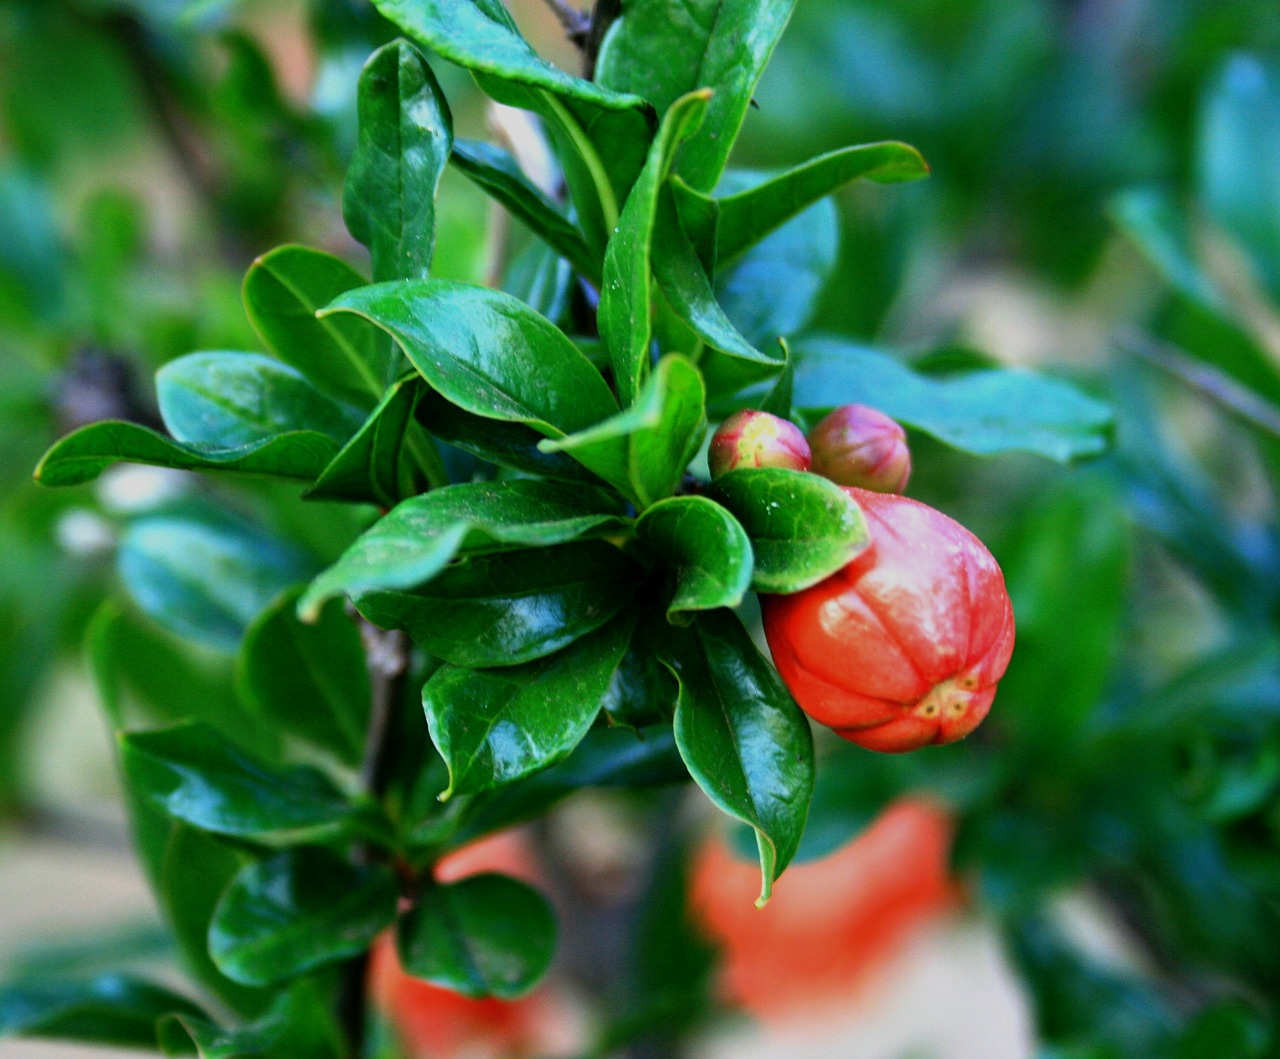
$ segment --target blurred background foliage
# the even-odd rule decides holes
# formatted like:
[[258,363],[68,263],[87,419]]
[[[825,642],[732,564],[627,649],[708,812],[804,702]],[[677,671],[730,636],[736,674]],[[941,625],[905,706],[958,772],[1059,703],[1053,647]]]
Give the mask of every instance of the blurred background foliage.
[[[829,746],[810,832],[831,849],[902,793],[932,791],[957,810],[956,862],[976,906],[999,922],[1037,1017],[1045,1058],[1157,1055],[1180,1059],[1280,1054],[1274,1021],[1280,988],[1280,548],[1276,511],[1280,432],[1280,6],[1261,0],[803,0],[757,92],[735,163],[769,169],[848,143],[897,138],[921,149],[933,177],[908,187],[855,186],[834,202],[839,236],[777,243],[770,328],[839,334],[905,355],[937,376],[984,361],[1044,367],[1080,382],[1116,407],[1115,447],[1107,456],[1070,471],[1020,456],[981,462],[917,437],[913,493],[966,521],[992,546],[1007,572],[1019,624],[1019,646],[989,723],[968,743],[899,760]],[[300,506],[278,488],[116,472],[92,488],[44,492],[29,483],[38,454],[67,429],[108,415],[155,422],[152,370],[193,349],[258,349],[238,298],[241,276],[256,255],[281,242],[302,241],[368,266],[342,226],[337,192],[354,143],[355,78],[368,52],[392,33],[362,0],[0,0],[0,807],[16,820],[37,820],[59,801],[57,785],[37,781],[56,711],[97,603],[115,577],[115,547],[142,514],[222,521],[228,534],[266,526],[305,568],[333,560],[360,518],[338,505]],[[451,171],[442,190],[436,275],[485,282],[495,257],[490,211],[480,194]],[[227,655],[171,638],[129,609],[116,630],[184,679],[147,692],[157,702],[231,681]],[[1055,898],[1082,889],[1131,937],[1130,959],[1116,966],[1087,953],[1053,915]],[[437,64],[462,135],[485,136],[485,111],[468,77]],[[569,65],[575,59],[545,6],[524,0],[511,6],[537,46]],[[684,1026],[661,987],[677,965],[655,958],[635,972],[668,1026]],[[260,597],[232,604],[245,623],[278,586],[259,584]],[[680,983],[696,994],[702,962],[693,959]],[[517,253],[505,283],[524,284]]]

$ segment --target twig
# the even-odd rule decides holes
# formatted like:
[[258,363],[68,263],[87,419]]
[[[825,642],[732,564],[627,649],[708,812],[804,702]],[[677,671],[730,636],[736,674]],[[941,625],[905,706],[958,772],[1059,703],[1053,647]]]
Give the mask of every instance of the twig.
[[[358,618],[371,684],[370,720],[360,772],[361,789],[379,799],[386,791],[391,747],[390,735],[396,706],[400,699],[409,662],[409,644],[404,632],[380,630],[362,618]],[[338,1003],[339,1017],[350,1045],[350,1059],[361,1059],[364,1053],[365,1032],[368,1019],[367,1000],[370,951],[366,949],[343,964]],[[357,846],[352,857],[358,863],[368,863],[372,855],[368,846]]]
[[571,5],[565,0],[544,0],[545,4],[551,10],[563,27],[569,40],[580,49],[585,49],[590,33],[592,18],[590,14]]
[[1240,419],[1275,436],[1280,438],[1280,409],[1264,399],[1223,371],[1200,361],[1173,346],[1158,342],[1145,335],[1136,333],[1125,336],[1121,343],[1124,349],[1162,369]]
[[586,39],[582,47],[584,55],[583,62],[584,76],[589,80],[594,79],[596,63],[606,34],[611,25],[622,14],[622,0],[597,0],[591,16],[590,24]]

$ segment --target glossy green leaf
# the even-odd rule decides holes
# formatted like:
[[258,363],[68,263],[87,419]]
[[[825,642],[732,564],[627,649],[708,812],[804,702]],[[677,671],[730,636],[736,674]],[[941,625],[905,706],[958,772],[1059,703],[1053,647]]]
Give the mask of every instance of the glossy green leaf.
[[791,593],[819,582],[844,566],[870,544],[864,515],[853,500],[836,485],[815,475],[777,468],[735,470],[713,481],[705,495],[725,507],[744,528],[753,545],[754,565],[752,585],[757,591]]
[[713,91],[703,128],[691,136],[675,167],[693,186],[708,191],[716,185],[745,117],[757,83],[791,15],[796,0],[637,0],[624,6],[620,18],[610,27],[598,60],[596,77],[603,86],[644,96],[662,113],[688,92],[706,88]]
[[492,789],[525,777],[566,757],[591,727],[635,624],[624,615],[560,652],[519,666],[480,670],[444,665],[423,687],[423,702],[431,737],[449,769],[449,785],[440,798]]
[[684,96],[668,109],[636,184],[628,196],[605,255],[601,295],[598,313],[599,330],[609,352],[619,398],[625,408],[635,399],[649,365],[652,303],[651,265],[653,236],[660,192],[678,148],[701,125],[707,109],[709,96],[705,91]]
[[356,865],[321,847],[298,847],[246,866],[221,897],[210,926],[209,949],[215,964],[232,979],[248,985],[268,985],[285,981],[331,962],[353,956],[367,948],[376,936],[396,919],[397,894],[396,879],[387,865]]
[[354,767],[360,765],[365,745],[371,693],[363,646],[355,624],[336,600],[322,610],[314,624],[302,624],[295,615],[299,589],[282,595],[254,621],[245,635],[238,659],[238,681],[242,698],[262,717],[291,738],[301,738],[334,754],[340,760]]
[[304,495],[310,499],[336,499],[373,502],[388,508],[416,491],[411,475],[407,481],[403,457],[416,406],[423,389],[420,378],[408,375],[392,385],[356,432],[324,469]]
[[522,423],[509,423],[481,417],[465,411],[432,390],[426,389],[417,408],[417,419],[432,435],[449,444],[499,466],[546,478],[563,481],[600,483],[600,479],[567,454],[556,452],[543,452],[538,446],[545,436]]
[[359,414],[318,392],[295,369],[263,355],[237,352],[192,353],[165,364],[155,375],[160,414],[173,437],[180,442],[229,449],[258,443],[286,432],[309,431],[325,435],[340,445],[354,434],[360,423]]
[[459,140],[454,143],[452,160],[463,173],[525,224],[581,275],[598,284],[600,279],[600,262],[593,257],[580,230],[521,170],[512,156],[496,146],[479,141]]
[[269,766],[243,752],[214,729],[200,722],[190,722],[152,731],[124,734],[120,739],[123,770],[131,788],[153,809],[207,832],[240,837],[267,838],[303,831],[332,829],[349,821],[355,810],[339,790],[319,770],[304,766]]
[[744,529],[725,508],[705,497],[683,496],[663,500],[649,508],[636,523],[637,538],[664,565],[674,570],[675,589],[666,613],[669,620],[687,620],[692,611],[738,606],[750,585],[753,565],[751,542]]
[[668,354],[658,364],[630,407],[590,428],[569,437],[540,442],[542,452],[566,453],[620,490],[633,503],[642,508],[672,494],[683,479],[688,464],[702,442],[706,431],[705,392],[699,371],[689,360],[677,354]]
[[717,206],[716,245],[719,263],[728,263],[799,213],[852,181],[863,178],[884,184],[914,180],[928,175],[929,169],[917,150],[903,143],[885,142],[850,147],[825,154],[749,188],[715,200],[677,179],[672,182],[682,217],[703,216],[711,201]]
[[458,552],[506,546],[547,546],[618,529],[623,525],[619,504],[606,493],[589,487],[527,479],[493,483],[469,483],[450,486],[404,501],[367,531],[343,555],[339,561],[316,578],[298,604],[303,620],[312,620],[325,600],[344,593],[355,597],[373,591],[411,589],[431,580]]
[[248,1024],[226,1029],[207,1019],[188,1016],[173,1016],[163,1019],[159,1026],[160,1045],[166,1056],[198,1055],[200,1059],[300,1059],[343,1059],[349,1046],[330,1000],[314,980],[303,980],[295,984],[276,1001],[263,1017]]
[[[668,303],[680,319],[707,345],[735,359],[781,368],[782,355],[761,352],[739,331],[718,300],[702,261],[680,222],[669,189],[663,188],[659,194],[652,238],[653,266],[654,275]],[[765,296],[766,302],[786,295],[785,289],[771,287]]]
[[1280,303],[1280,69],[1251,55],[1239,54],[1231,58],[1209,92],[1201,117],[1197,164],[1201,200],[1211,220],[1238,241],[1274,299]]
[[522,36],[500,0],[376,0],[377,9],[409,36],[442,57],[472,71],[483,90],[498,102],[538,112],[555,141],[573,197],[598,249],[603,249],[604,235],[617,219],[617,207],[639,170],[651,132],[651,108],[638,96],[621,94],[569,74],[539,57]]
[[[539,817],[564,798],[583,788],[642,788],[686,782],[689,776],[676,748],[669,722],[639,730],[622,727],[594,726],[565,761],[504,787],[472,796],[462,803],[461,819],[446,839],[450,848],[462,847],[486,834]],[[414,837],[428,843],[435,838],[431,824]]]
[[126,1048],[154,1049],[157,1042],[156,1022],[165,1016],[180,1013],[199,1017],[203,1012],[189,1000],[164,988],[134,978],[116,974],[106,974],[88,980],[63,982],[33,982],[0,989],[0,1037],[17,1036],[44,1037]]
[[444,569],[428,586],[413,593],[375,593],[359,597],[357,607],[368,620],[381,627],[403,629],[431,655],[458,666],[477,668],[517,665],[551,654],[603,625],[629,603],[640,586],[640,570],[619,549],[603,541],[588,541],[552,547],[474,556]]
[[227,522],[177,515],[156,515],[136,520],[123,535],[117,557],[119,573],[126,589],[144,612],[179,634],[222,649],[234,649],[251,621],[283,590],[308,578],[314,570],[313,562],[282,541]]
[[492,419],[528,424],[548,435],[561,436],[582,429],[616,412],[618,408],[601,375],[559,329],[515,298],[502,292],[455,282],[418,280],[374,285],[350,292],[335,302],[323,313],[323,320],[354,313],[373,322],[393,336],[418,371],[435,390],[466,411]]
[[815,780],[813,743],[807,720],[791,698],[772,666],[760,654],[733,613],[722,610],[698,614],[691,629],[668,659],[681,684],[673,727],[680,753],[695,781],[721,810],[751,826],[756,831],[762,874],[761,905],[770,897],[774,882],[793,858],[804,829]]
[[975,455],[991,456],[1008,452],[1029,452],[1063,463],[1101,453],[1107,448],[1113,417],[1110,408],[1067,383],[1028,372],[1008,370],[982,370],[934,379],[916,373],[891,356],[835,339],[814,338],[804,341],[796,369],[795,404],[814,416],[824,415],[838,405],[853,402],[868,404],[904,424],[928,434],[953,447]]
[[116,463],[126,462],[205,472],[229,472],[310,483],[320,476],[339,450],[331,438],[313,431],[297,431],[278,435],[258,442],[229,449],[178,443],[146,427],[130,422],[106,420],[84,426],[63,438],[47,451],[34,472],[36,481],[50,487],[77,485],[94,479]]
[[370,250],[374,282],[426,277],[432,260],[436,233],[435,200],[437,187],[452,148],[452,121],[447,102],[424,56],[407,41],[396,40],[379,49],[368,59],[358,84],[359,141],[349,169],[343,195],[343,215],[350,233]]
[[343,261],[327,253],[301,246],[284,245],[256,259],[244,278],[243,299],[247,315],[269,350],[331,395],[369,408],[380,398],[396,372],[396,358],[376,330],[351,317],[317,318],[316,313],[344,293],[363,286],[366,280]]
[[489,873],[471,876],[456,883],[426,887],[413,910],[401,922],[397,933],[401,964],[410,975],[466,996],[512,999],[525,994],[545,975],[555,951],[557,928],[555,914],[541,894],[523,882],[503,875]]

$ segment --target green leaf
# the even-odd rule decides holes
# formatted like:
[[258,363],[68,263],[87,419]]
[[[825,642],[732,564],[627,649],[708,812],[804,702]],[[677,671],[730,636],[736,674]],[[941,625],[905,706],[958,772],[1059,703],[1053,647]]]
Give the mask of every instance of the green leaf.
[[538,476],[562,481],[600,483],[600,479],[565,453],[543,452],[538,446],[545,436],[522,423],[508,423],[477,416],[460,408],[429,388],[425,389],[417,408],[417,419],[431,434],[447,443],[499,466]]
[[538,56],[522,36],[500,0],[374,0],[379,12],[437,55],[472,71],[483,90],[498,102],[538,112],[555,140],[575,203],[599,250],[617,218],[617,206],[639,171],[651,132],[652,109],[638,96],[620,94],[566,73]]
[[616,547],[598,540],[545,548],[474,556],[445,569],[425,588],[413,593],[375,593],[359,597],[357,607],[368,620],[381,627],[403,629],[431,655],[458,666],[476,668],[518,665],[556,652],[606,623],[631,601],[640,585],[638,568]]
[[158,515],[136,520],[123,535],[117,556],[118,570],[125,587],[145,613],[179,634],[227,650],[235,649],[249,624],[282,590],[309,577],[315,566],[285,543],[259,532],[225,522],[188,516]]
[[124,734],[120,739],[123,771],[132,789],[154,810],[204,831],[224,835],[265,839],[303,831],[330,830],[350,821],[355,810],[339,790],[319,770],[304,766],[270,767],[243,752],[214,729],[197,721],[152,731]]
[[728,263],[804,210],[852,181],[864,178],[880,183],[891,183],[914,180],[928,175],[929,169],[919,152],[904,143],[886,142],[849,147],[825,154],[749,188],[716,200],[676,178],[671,183],[677,197],[681,215],[703,216],[711,202],[719,208],[716,235],[717,256],[720,263]]
[[741,524],[750,538],[754,556],[753,588],[762,592],[793,593],[820,581],[843,567],[871,543],[861,508],[840,488],[827,480],[804,472],[775,468],[733,470],[712,482],[705,492],[709,498],[724,506]]
[[356,313],[386,330],[400,345],[416,369],[434,389],[462,409],[487,418],[528,424],[547,435],[562,436],[590,425],[616,412],[618,408],[601,375],[560,330],[513,296],[497,291],[455,282],[418,280],[374,285],[350,292],[326,309],[321,319]]
[[748,341],[763,346],[800,331],[810,320],[823,289],[836,264],[840,224],[833,201],[826,198],[805,209],[739,256],[730,267],[717,274],[715,293],[729,319]]
[[687,465],[700,446],[706,431],[705,392],[700,372],[691,362],[676,353],[664,356],[630,407],[590,428],[568,437],[539,443],[541,452],[566,453],[620,490],[635,506],[643,508],[671,494],[682,482]]
[[1231,58],[1209,91],[1201,118],[1197,164],[1201,199],[1211,220],[1239,241],[1273,298],[1280,303],[1280,69],[1251,55],[1238,54]]
[[751,543],[744,529],[725,508],[705,497],[685,496],[661,501],[648,509],[637,522],[636,531],[638,540],[665,565],[674,569],[675,590],[666,613],[669,621],[688,620],[692,611],[738,606],[750,585],[753,563]]
[[423,687],[423,702],[431,737],[449,769],[449,787],[440,795],[442,801],[456,795],[488,790],[527,776],[566,757],[590,729],[631,634],[635,620],[624,615],[560,652],[520,666],[480,670],[465,669],[445,664]]
[[55,1038],[125,1048],[155,1049],[157,1041],[156,1021],[168,1015],[180,1013],[199,1017],[203,1013],[191,1001],[166,989],[134,978],[116,974],[106,974],[84,981],[56,982],[33,982],[0,989],[0,1037],[19,1036]]
[[598,316],[600,333],[608,347],[619,397],[624,407],[634,400],[649,364],[652,308],[651,270],[652,244],[660,191],[669,172],[677,149],[702,123],[708,105],[709,93],[696,91],[676,101],[666,113],[640,175],[632,189],[606,251]]
[[[449,848],[463,847],[483,835],[542,816],[549,808],[576,791],[587,787],[632,788],[659,786],[688,781],[688,773],[678,753],[669,722],[643,729],[600,726],[592,728],[569,756],[560,763],[507,786],[470,797],[463,804],[461,819],[448,837]],[[414,838],[423,841],[431,841],[434,821]]]
[[130,422],[108,420],[86,425],[63,438],[47,451],[34,472],[37,483],[51,487],[77,485],[94,479],[115,463],[126,462],[204,472],[231,472],[311,483],[322,473],[339,449],[329,436],[308,430],[279,434],[259,442],[230,449],[178,443],[153,430]]
[[279,597],[250,627],[245,636],[238,659],[238,681],[242,699],[278,730],[327,750],[349,766],[357,767],[362,761],[372,693],[361,639],[355,624],[336,601],[322,610],[314,624],[301,624],[295,615],[299,589]]
[[[681,224],[670,191],[664,187],[659,194],[652,238],[653,271],[666,300],[679,318],[706,344],[734,359],[781,368],[782,356],[766,354],[757,349],[742,335],[718,301],[703,263]],[[786,294],[782,288],[769,288],[765,302]]]
[[365,285],[365,279],[344,262],[327,253],[301,246],[285,245],[257,258],[246,274],[242,291],[246,314],[268,348],[326,392],[367,408],[380,398],[396,373],[396,358],[376,331],[362,322],[345,317],[317,318],[317,312],[342,294]]
[[526,225],[574,268],[580,275],[598,285],[600,281],[601,265],[589,251],[584,236],[575,223],[567,218],[558,206],[528,179],[511,156],[496,146],[478,141],[460,140],[454,142],[452,161],[464,174]]
[[633,0],[609,29],[598,60],[596,78],[604,87],[645,96],[662,114],[689,91],[712,89],[706,122],[682,152],[676,169],[695,187],[708,191],[715,186],[739,132],[758,81],[792,13],[796,0]]
[[498,874],[488,873],[469,877],[455,883],[425,888],[413,910],[401,921],[397,934],[401,962],[409,975],[473,998],[492,996],[510,1000],[526,993],[545,975],[555,950],[557,928],[554,912],[541,894],[523,882]]
[[681,684],[674,722],[675,737],[682,757],[695,781],[721,810],[751,826],[756,831],[762,874],[761,906],[770,897],[774,882],[794,856],[804,829],[815,780],[812,736],[805,718],[786,690],[773,667],[760,656],[746,631],[732,613],[722,610],[698,614],[691,629],[668,659]]
[[424,56],[408,42],[397,39],[374,52],[362,70],[358,86],[359,137],[343,192],[343,215],[350,233],[370,250],[374,282],[427,277],[435,241],[435,198],[438,184],[450,154],[453,136],[451,115],[445,98]]
[[160,1045],[166,1056],[188,1056],[194,1048],[200,1059],[292,1059],[340,1059],[347,1054],[348,1043],[336,1019],[332,1003],[315,980],[305,980],[295,984],[277,1000],[263,1017],[247,1025],[227,1030],[207,1019],[188,1016],[173,1016],[163,1019],[159,1025]]
[[228,977],[248,985],[272,985],[365,950],[376,936],[396,919],[397,881],[386,865],[356,865],[321,847],[299,847],[246,866],[223,894],[210,925],[209,949],[214,962]]
[[412,476],[407,482],[403,458],[415,409],[423,389],[419,376],[409,375],[392,385],[356,432],[325,468],[304,496],[309,499],[337,499],[353,501],[370,501],[388,508],[399,502],[413,486]]
[[344,593],[354,597],[378,590],[402,590],[416,587],[432,579],[460,552],[507,546],[545,546],[617,530],[623,526],[619,504],[605,492],[588,487],[528,479],[491,483],[468,483],[450,486],[404,501],[353,543],[338,562],[317,577],[298,603],[303,620],[312,620],[325,600]]
[[1067,383],[1027,372],[1007,370],[984,370],[936,379],[920,375],[890,356],[836,339],[807,339],[798,355],[795,385],[795,405],[818,417],[842,404],[854,402],[871,405],[900,422],[970,454],[986,456],[1018,451],[1033,453],[1062,463],[1099,454],[1106,449],[1113,417],[1110,408]]
[[157,373],[156,382],[160,413],[168,430],[178,442],[229,449],[258,443],[286,432],[309,431],[325,435],[341,446],[359,428],[360,416],[317,391],[295,369],[263,355],[237,352],[206,352],[186,355],[164,365]]

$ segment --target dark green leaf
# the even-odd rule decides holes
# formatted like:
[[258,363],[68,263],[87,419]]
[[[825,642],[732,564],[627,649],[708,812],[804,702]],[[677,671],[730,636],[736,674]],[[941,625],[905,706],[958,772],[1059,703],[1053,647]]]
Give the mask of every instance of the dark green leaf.
[[435,194],[452,146],[452,121],[447,102],[424,56],[409,43],[398,39],[372,54],[360,77],[358,88],[359,141],[347,175],[343,198],[343,215],[350,233],[370,250],[374,282],[427,277],[435,244]]
[[396,879],[385,865],[356,865],[321,847],[302,847],[282,852],[266,860],[248,865],[233,881],[221,898],[210,926],[209,951],[217,966],[232,979],[248,985],[269,985],[293,978],[317,967],[359,953],[368,947],[375,936],[395,920],[397,899]]
[[667,499],[649,508],[637,522],[636,536],[661,562],[675,571],[675,591],[667,610],[668,620],[688,619],[691,611],[738,606],[750,585],[753,565],[751,542],[743,528],[724,507],[704,497],[686,496]]
[[622,16],[611,27],[599,56],[596,77],[603,86],[644,96],[662,113],[688,92],[698,89],[712,89],[706,122],[681,153],[676,169],[695,187],[708,191],[715,186],[741,127],[757,83],[791,15],[796,0],[740,0],[731,4],[720,0],[637,0],[624,6]]
[[338,759],[354,767],[360,764],[364,749],[371,693],[362,641],[354,623],[337,601],[322,610],[314,623],[305,626],[295,617],[299,591],[290,591],[275,601],[251,626],[245,636],[239,656],[239,684],[242,696],[259,714],[291,738],[301,738],[333,753]]
[[350,821],[355,809],[342,794],[318,769],[302,766],[271,767],[247,755],[212,728],[196,721],[153,731],[129,733],[120,738],[123,770],[131,788],[153,809],[207,832],[240,837],[269,838],[306,830],[331,829]]
[[180,442],[229,449],[258,443],[286,432],[307,431],[324,434],[341,446],[356,431],[360,422],[359,414],[316,391],[296,370],[264,355],[234,352],[211,352],[186,355],[166,364],[157,372],[156,383],[160,412],[171,435]]
[[203,1013],[191,1001],[168,990],[130,977],[110,973],[86,981],[70,982],[34,982],[0,989],[0,1036],[46,1037],[80,1041],[97,1045],[154,1049],[157,1043],[156,1022],[165,1016],[178,1013],[200,1017]]
[[454,143],[452,159],[459,169],[525,224],[580,274],[596,284],[600,283],[600,262],[593,258],[579,229],[542,191],[527,178],[511,155],[495,146],[478,141],[460,140]]
[[337,499],[374,502],[384,507],[392,507],[406,495],[412,482],[406,482],[403,456],[416,406],[423,389],[420,378],[414,375],[405,377],[392,385],[356,432],[326,467],[305,495],[308,499]]
[[431,737],[449,768],[449,786],[440,798],[491,789],[527,776],[566,757],[582,739],[596,718],[614,672],[630,638],[634,620],[625,615],[560,652],[520,666],[473,671],[445,664],[423,687],[423,702]]
[[700,126],[706,112],[710,94],[698,91],[675,101],[667,112],[639,177],[630,193],[606,250],[598,316],[600,333],[610,353],[616,387],[624,408],[636,398],[649,363],[652,301],[651,269],[652,243],[660,191],[669,172],[678,147]]
[[401,962],[410,975],[470,997],[496,996],[508,1000],[528,992],[548,970],[556,944],[556,918],[549,904],[535,889],[515,879],[497,874],[480,874],[452,884],[428,887],[397,930]]
[[194,1051],[202,1059],[338,1059],[347,1055],[348,1043],[336,1019],[332,1004],[314,980],[303,980],[284,993],[264,1016],[251,1024],[231,1029],[224,1029],[207,1019],[188,1016],[172,1016],[161,1021],[159,1031],[161,1048],[166,1056],[188,1056]]
[[709,200],[718,206],[716,237],[717,256],[720,263],[729,262],[796,215],[850,182],[863,177],[884,184],[918,179],[928,174],[928,166],[917,151],[906,144],[887,142],[845,148],[822,155],[743,191],[715,200],[688,187],[678,178],[671,183],[679,200],[681,217],[704,215]]
[[470,483],[451,486],[404,501],[357,540],[334,565],[317,577],[298,604],[304,620],[312,620],[325,600],[344,593],[355,596],[378,590],[402,590],[416,587],[432,579],[458,552],[502,546],[546,546],[619,529],[623,524],[618,503],[606,493],[589,487],[528,479],[493,483]]
[[868,404],[908,426],[913,427],[963,451],[986,456],[1016,451],[1033,453],[1060,462],[1096,455],[1106,449],[1113,417],[1110,409],[1067,383],[1027,372],[999,370],[980,371],[934,379],[919,375],[892,357],[836,339],[806,339],[798,356],[795,386],[795,405],[818,417],[840,405],[853,402]]
[[379,284],[355,290],[334,302],[321,319],[355,313],[385,329],[399,343],[412,363],[434,389],[464,410],[493,419],[529,424],[546,434],[557,437],[583,429],[616,412],[618,408],[601,375],[559,329],[515,298],[502,292],[455,282],[421,280]]
[[747,532],[755,555],[752,586],[758,591],[792,593],[819,582],[844,566],[871,543],[864,518],[856,503],[840,487],[815,475],[777,468],[733,470],[711,483],[705,495],[727,508]]
[[243,297],[246,313],[268,348],[328,393],[368,408],[380,397],[395,375],[396,359],[374,328],[348,317],[317,318],[316,313],[344,293],[364,286],[365,280],[346,263],[329,254],[302,246],[286,245],[255,259],[244,280]]
[[676,353],[662,358],[630,407],[593,427],[565,438],[541,442],[539,447],[543,452],[567,454],[615,486],[640,509],[672,494],[683,479],[687,465],[702,442],[706,430],[705,393],[700,373],[692,363]]
[[681,684],[673,727],[680,753],[695,781],[721,810],[751,826],[756,831],[762,874],[761,905],[771,896],[773,883],[789,863],[799,845],[814,787],[815,772],[812,737],[806,719],[792,700],[772,666],[762,658],[736,617],[727,610],[698,613],[691,629],[668,659]]
[[311,562],[283,542],[256,531],[212,519],[157,515],[136,520],[123,536],[117,558],[120,578],[143,611],[178,634],[224,649],[235,649],[248,625],[283,590],[306,579],[315,568]]
[[[652,237],[653,271],[668,303],[682,321],[707,345],[735,359],[752,363],[781,367],[782,361],[779,355],[768,355],[755,348],[740,332],[717,300],[703,263],[680,222],[669,190],[663,187],[659,194]],[[780,296],[786,296],[785,288],[770,286],[763,299],[768,303]]]
[[[580,789],[591,787],[616,787],[635,788],[667,785],[687,781],[689,776],[676,748],[669,723],[638,730],[621,727],[594,726],[566,760],[505,787],[477,795],[465,800],[457,827],[447,835],[450,848],[463,846],[486,834],[540,817],[552,806]],[[427,843],[436,838],[431,822],[415,838]]]
[[430,654],[458,666],[476,668],[518,665],[551,654],[603,625],[629,603],[639,587],[639,569],[614,546],[597,540],[539,549],[474,556],[443,570],[427,587],[413,593],[375,593],[359,597],[356,605],[367,619],[380,627],[403,629]]
[[146,427],[128,422],[108,420],[87,425],[62,438],[46,453],[35,470],[35,478],[41,484],[52,487],[75,485],[93,480],[116,462],[131,462],[186,470],[236,472],[310,483],[322,473],[339,449],[329,436],[310,431],[298,431],[275,436],[255,443],[229,449],[178,443]]
[[541,477],[573,482],[592,482],[598,484],[600,480],[574,459],[563,453],[543,452],[538,447],[544,436],[531,428],[519,423],[510,423],[484,418],[463,410],[432,390],[426,389],[417,408],[418,419],[432,435],[456,447],[497,465]]
[[443,58],[471,70],[484,91],[499,102],[538,112],[555,140],[574,200],[599,250],[617,218],[617,202],[623,198],[639,170],[651,130],[651,109],[637,96],[620,94],[566,73],[539,57],[521,35],[500,0],[375,0],[378,10],[411,37]]

